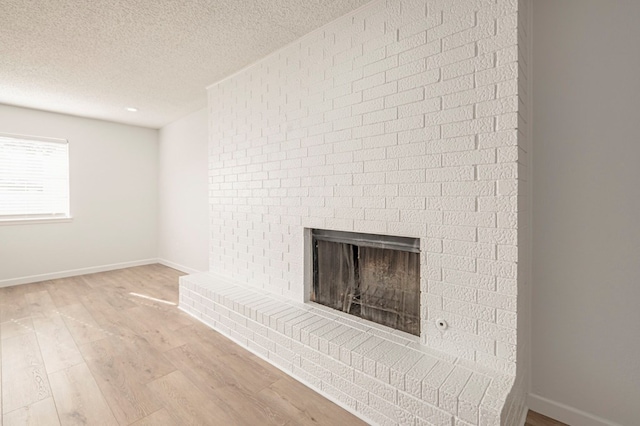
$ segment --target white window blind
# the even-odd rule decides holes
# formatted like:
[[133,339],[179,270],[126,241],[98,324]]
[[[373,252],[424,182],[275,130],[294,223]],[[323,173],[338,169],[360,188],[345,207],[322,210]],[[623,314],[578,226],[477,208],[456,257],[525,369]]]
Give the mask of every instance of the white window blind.
[[37,138],[22,136],[0,134],[0,220],[9,220],[51,218],[64,218],[69,217],[69,176],[68,143],[64,140]]

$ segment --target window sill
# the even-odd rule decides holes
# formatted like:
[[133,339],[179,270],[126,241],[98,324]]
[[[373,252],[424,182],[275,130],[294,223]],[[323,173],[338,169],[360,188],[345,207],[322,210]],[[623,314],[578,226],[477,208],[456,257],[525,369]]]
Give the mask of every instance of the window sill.
[[9,219],[0,219],[0,226],[7,225],[21,225],[32,224],[55,223],[66,223],[74,221],[72,217],[66,217],[62,218],[58,217],[56,218],[29,218],[15,219],[17,218]]

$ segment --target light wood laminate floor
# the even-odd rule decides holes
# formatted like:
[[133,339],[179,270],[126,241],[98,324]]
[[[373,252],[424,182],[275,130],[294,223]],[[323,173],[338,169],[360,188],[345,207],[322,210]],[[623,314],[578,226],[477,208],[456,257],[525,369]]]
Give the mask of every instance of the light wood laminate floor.
[[[346,411],[177,309],[178,283],[179,272],[159,264],[132,268],[0,289],[0,366],[1,408],[0,425],[196,425],[359,425],[364,423]],[[527,426],[555,426],[561,424],[530,413]]]

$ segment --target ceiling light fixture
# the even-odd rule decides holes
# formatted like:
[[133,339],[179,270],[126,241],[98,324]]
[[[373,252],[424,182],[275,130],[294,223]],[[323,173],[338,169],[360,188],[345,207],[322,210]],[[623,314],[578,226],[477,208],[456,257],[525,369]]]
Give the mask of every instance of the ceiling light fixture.
[[137,108],[133,107],[126,107],[125,109],[130,112],[137,112],[138,110]]

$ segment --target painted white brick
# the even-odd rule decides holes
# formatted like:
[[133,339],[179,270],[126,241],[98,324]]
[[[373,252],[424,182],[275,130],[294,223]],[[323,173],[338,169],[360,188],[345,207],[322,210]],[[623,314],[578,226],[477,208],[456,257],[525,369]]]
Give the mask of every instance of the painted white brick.
[[399,39],[402,40],[408,37],[439,26],[442,22],[442,18],[440,14],[431,14],[426,16],[426,19],[419,19],[405,26],[400,27],[398,31]]
[[497,84],[497,90],[496,97],[499,98],[508,96],[519,95],[519,89],[517,81],[511,80],[507,80],[501,82]]
[[475,173],[473,167],[463,166],[459,167],[453,167],[430,169],[426,171],[426,182],[449,182],[472,181]]
[[454,270],[450,269],[443,269],[443,280],[446,282],[459,285],[463,285],[493,291],[496,289],[496,278],[495,276],[479,274],[479,273]]
[[398,56],[394,55],[379,61],[371,63],[371,64],[364,66],[363,70],[363,74],[365,77],[368,76],[389,70],[398,66]]
[[493,321],[496,315],[495,308],[488,306],[481,305],[445,298],[443,301],[443,310],[451,312],[464,316],[485,321]]
[[488,149],[486,150],[478,150],[443,154],[442,161],[444,167],[451,166],[486,164],[496,163],[496,151],[492,149]]
[[429,98],[433,98],[446,89],[442,88],[443,87],[434,88],[434,83],[438,82],[440,78],[440,69],[434,69],[433,70],[429,70],[413,75],[404,78],[398,81],[398,85],[397,86],[399,91],[403,91],[422,86],[426,86],[427,96]]
[[452,420],[452,415],[444,411],[424,403],[424,401],[403,392],[399,392],[398,397],[398,405],[407,412],[415,413],[424,423],[422,424],[445,425],[450,425]]
[[517,262],[518,256],[518,247],[510,245],[497,245],[497,259],[503,261]]
[[511,112],[514,112],[518,110],[518,100],[517,96],[511,96],[507,97],[503,97],[498,99],[480,103],[476,105],[476,116],[479,117],[491,116],[495,116]]
[[482,19],[475,27],[464,30],[443,38],[442,42],[444,50],[449,50],[466,44],[475,42],[495,35],[496,29],[496,21],[492,19]]
[[510,80],[517,78],[518,69],[518,65],[515,63],[510,63],[499,67],[479,72],[475,74],[475,79],[477,86],[481,86],[490,85],[505,81]]
[[[418,361],[412,368],[405,372],[405,383],[404,390],[408,393],[416,397],[420,398],[422,394],[422,381],[437,364],[439,364],[438,360],[432,357],[426,356]],[[440,369],[447,367],[438,367]]]
[[398,81],[394,81],[384,84],[375,86],[367,89],[362,92],[362,97],[364,101],[378,98],[390,95],[398,92]]
[[400,105],[403,105],[420,101],[424,99],[424,88],[418,86],[418,88],[410,90],[387,96],[384,99],[385,106],[388,108]]
[[497,244],[512,245],[517,245],[517,231],[513,229],[506,229],[484,228],[478,228],[478,241],[483,242],[492,242]]
[[439,390],[439,406],[449,412],[456,414],[458,414],[458,396],[462,391],[473,372],[460,367],[457,367],[448,377]]
[[[518,342],[516,342],[517,337],[515,328],[511,328],[495,324],[482,321],[478,321],[478,332],[486,336],[494,339],[498,342],[502,342],[514,345]],[[498,318],[500,318],[500,314],[498,314]],[[499,312],[505,312],[504,310]]]
[[489,101],[496,98],[496,87],[489,85],[473,89],[449,94],[442,97],[443,108],[446,109],[458,107],[460,106],[473,104],[485,101]]
[[398,117],[398,113],[397,108],[388,108],[390,109],[385,109],[373,112],[368,113],[363,115],[362,119],[362,123],[366,125],[369,124],[388,121],[392,120],[396,120]]
[[473,57],[476,55],[476,46],[474,42],[439,53],[428,58],[426,63],[427,69],[440,68],[453,63],[460,62]]
[[[399,54],[399,64],[405,64],[414,61],[419,58],[427,58],[437,54],[441,52],[441,44],[438,40],[430,43],[423,42],[422,44],[412,49]],[[420,33],[419,36],[422,36],[419,41],[426,40],[426,33]]]
[[512,179],[516,179],[518,176],[518,168],[516,163],[500,163],[502,164],[488,165],[477,165],[477,176],[478,180],[487,180],[494,181]]
[[[465,30],[474,26],[475,22],[475,18],[474,14],[466,14],[462,16],[452,12],[449,19],[441,25],[427,30],[427,40],[428,42],[445,38],[451,35]],[[430,10],[438,10],[434,8]],[[447,7],[443,5],[442,8]]]
[[478,227],[493,228],[496,224],[496,215],[492,212],[444,212],[443,223],[447,225],[478,226]]
[[476,207],[476,199],[472,197],[430,197],[426,199],[426,210],[464,211],[475,211]]
[[394,68],[389,69],[385,74],[387,83],[389,82],[406,78],[423,72],[426,70],[425,59],[419,59]]
[[[496,59],[497,61],[495,65],[500,66],[504,65],[508,63],[515,62],[518,60],[518,46],[514,45],[503,49],[496,52]],[[514,16],[516,15],[511,15]]]
[[430,169],[437,168],[441,167],[441,157],[437,155],[420,156],[410,157],[406,157],[400,158],[399,162],[399,166],[400,170],[415,169]]
[[435,266],[436,264],[443,268],[447,268],[451,269],[474,272],[476,268],[476,259],[468,257],[444,254],[427,254],[427,262],[433,262]]
[[432,225],[435,224],[442,224],[442,212],[432,211],[402,210],[400,213],[400,218],[402,222],[408,222],[424,224]]
[[504,163],[517,162],[521,156],[520,152],[520,148],[513,146],[503,147],[497,148],[497,163]]
[[519,125],[520,116],[518,113],[512,112],[513,113],[508,113],[500,115],[496,117],[496,130],[499,131],[504,130],[515,129],[523,126]]
[[471,287],[458,286],[438,281],[428,281],[428,285],[427,288],[430,293],[442,296],[450,299],[457,300],[473,303],[477,300],[477,291]]
[[438,404],[438,393],[440,387],[455,368],[451,365],[443,362],[438,362],[429,372],[421,382],[420,398],[425,401],[437,406]]
[[441,76],[443,81],[448,80],[466,75],[472,74],[479,71],[483,71],[495,67],[495,59],[493,54],[484,54],[486,55],[476,56],[463,61],[450,64],[441,68]]
[[[425,98],[429,99],[430,98],[438,97],[467,90],[471,90],[474,86],[474,79],[473,75],[466,75],[457,78],[439,82],[431,81],[429,86],[425,88]],[[425,73],[435,73],[436,70],[431,70]]]
[[518,201],[516,196],[498,196],[494,197],[478,197],[478,211],[508,212],[513,212],[517,211],[518,206],[517,201]]
[[398,109],[398,116],[401,118],[418,115],[424,114],[440,110],[441,108],[441,103],[439,98],[433,98],[422,101],[409,103],[404,105],[401,105]]
[[429,140],[425,147],[425,150],[427,154],[438,153],[465,151],[473,150],[475,146],[475,136],[465,136],[463,137],[447,139]]
[[425,126],[431,126],[472,120],[473,116],[473,109],[470,105],[457,108],[425,114]]
[[516,303],[517,299],[515,297],[488,291],[479,290],[478,295],[478,303],[487,306],[503,309],[503,310],[515,312],[516,308]]
[[491,379],[488,377],[478,373],[473,373],[459,396],[458,407],[458,411],[460,418],[474,425],[477,425],[479,421],[479,407],[482,399],[490,383]]
[[497,36],[480,40],[477,42],[478,46],[478,54],[483,54],[497,51],[517,44],[517,30],[507,30],[509,31],[499,32]]
[[473,257],[481,259],[496,259],[496,248],[495,244],[458,241],[452,240],[445,240],[443,243],[443,253],[464,256]]
[[513,146],[517,145],[518,139],[516,130],[507,130],[488,134],[483,134],[478,136],[478,142],[479,148],[483,148],[504,147]]
[[427,229],[427,234],[429,237],[436,238],[450,239],[466,241],[476,241],[476,227],[454,226],[442,225],[434,224],[430,224]]
[[[368,76],[354,82],[351,87],[352,87],[354,92],[358,92],[378,86],[385,83],[385,76],[384,71],[376,74]],[[332,90],[325,93],[325,97],[331,99],[333,94],[333,98],[338,96],[334,94],[335,89]],[[343,89],[345,90],[339,90],[338,94],[341,96],[351,93],[351,90]]]
[[[426,30],[415,34],[411,36],[405,38],[395,43],[386,46],[386,56],[390,56],[402,53],[422,45],[426,43]],[[417,54],[410,55],[410,57],[415,58],[424,56]],[[400,55],[401,63],[405,63],[402,60],[402,55]]]
[[[210,140],[211,268],[241,283],[299,301],[304,298],[303,226],[420,237],[422,241],[421,344],[511,374],[515,369],[513,338],[517,323],[514,304],[518,294],[518,248],[523,208],[517,201],[527,190],[517,182],[528,172],[516,163],[526,161],[527,65],[521,60],[526,57],[525,2],[512,0],[379,0],[307,36],[209,89]],[[395,352],[391,343],[379,346],[377,351],[353,351],[365,341],[343,328],[344,319],[323,311],[324,322],[314,322],[305,312],[252,303],[256,299],[224,299],[223,306],[200,313],[208,321],[364,415],[381,424],[509,424],[515,410],[505,409],[506,418],[499,418],[506,393],[478,401],[484,382],[474,373],[463,389],[424,386],[432,399],[450,411],[437,412],[432,404],[415,405],[415,398],[422,398],[424,377],[410,378],[405,392],[405,375],[418,366],[393,368]],[[447,318],[450,332],[440,334],[427,314]],[[360,375],[361,386],[344,379],[358,369]],[[246,322],[238,315],[244,312],[261,323]],[[201,301],[190,299],[191,305],[205,309]],[[415,346],[416,354],[425,354],[426,346]],[[389,387],[374,394],[380,383]],[[409,338],[406,345],[420,345]]]
[[492,132],[495,126],[493,117],[486,117],[477,119],[455,123],[445,124],[442,127],[442,138],[453,138],[466,135],[474,135]]

